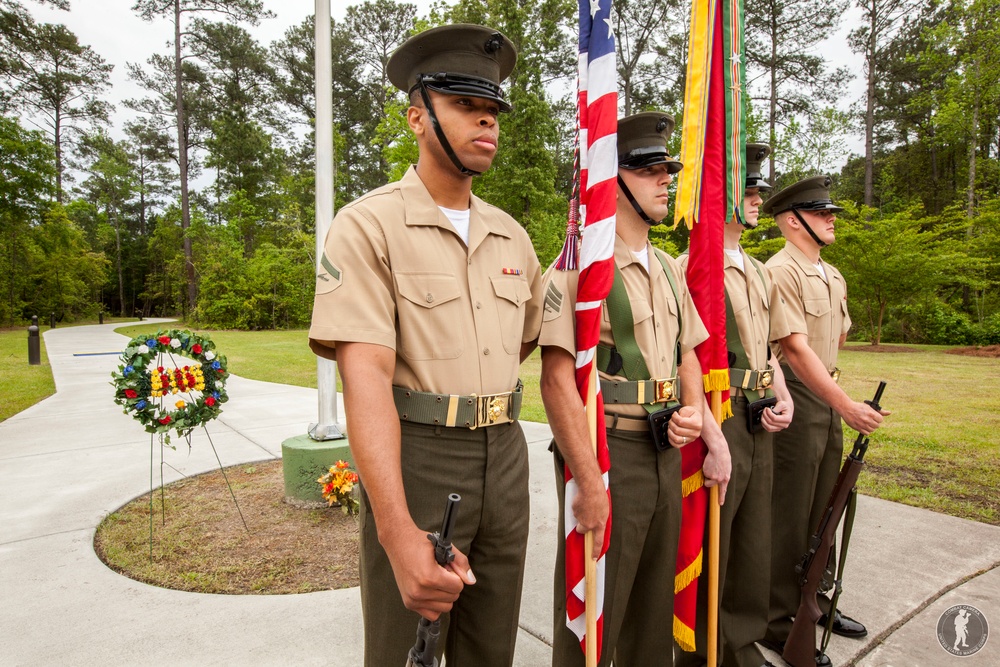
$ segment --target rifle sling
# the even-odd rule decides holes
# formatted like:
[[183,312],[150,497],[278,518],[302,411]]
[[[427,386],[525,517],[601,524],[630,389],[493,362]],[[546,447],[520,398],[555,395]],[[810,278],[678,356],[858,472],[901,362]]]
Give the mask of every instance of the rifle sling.
[[831,637],[840,595],[842,591],[842,578],[846,563],[846,559],[857,506],[857,490],[855,485],[850,491],[844,519],[844,525],[842,530],[841,547],[838,560],[837,573],[834,583],[834,591],[832,596],[829,610],[827,614],[827,622],[824,628],[820,646],[820,652],[825,653]]

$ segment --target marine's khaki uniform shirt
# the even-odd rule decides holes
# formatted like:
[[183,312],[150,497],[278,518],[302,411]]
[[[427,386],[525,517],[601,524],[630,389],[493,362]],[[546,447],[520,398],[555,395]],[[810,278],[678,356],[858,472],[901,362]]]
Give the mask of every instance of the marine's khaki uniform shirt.
[[[649,258],[649,273],[616,234],[614,250],[614,262],[620,272],[631,306],[636,340],[652,379],[664,379],[676,376],[676,346],[679,339],[682,353],[689,351],[709,337],[691,298],[684,277],[675,260],[665,255],[667,265],[671,268],[678,291],[679,305],[652,246],[647,243]],[[552,266],[545,273],[546,296],[539,345],[560,347],[576,357],[575,306],[579,271],[561,271]],[[644,419],[648,414],[642,405],[605,404],[605,413]],[[603,345],[615,347],[608,308],[605,300],[602,305],[599,340]],[[600,378],[612,380],[628,380],[622,375],[613,376],[600,372]],[[680,312],[683,331],[678,331],[678,312]]]
[[[824,262],[826,281],[804,253],[791,243],[786,242],[785,247],[765,263],[770,272],[773,286],[771,298],[773,302],[779,302],[784,312],[785,327],[783,331],[772,331],[772,338],[776,340],[794,333],[807,334],[809,348],[813,350],[828,371],[833,371],[836,366],[840,337],[850,331],[851,321],[848,311],[845,280],[836,268]],[[787,360],[784,356],[779,345],[774,345],[779,362],[787,365]]]
[[[750,370],[766,370],[769,343],[776,339],[775,332],[783,333],[788,329],[784,319],[784,311],[779,302],[772,304],[770,296],[771,282],[768,269],[740,248],[744,263],[743,270],[724,252],[724,278],[726,292],[732,306],[741,344],[749,362]],[[678,258],[681,270],[686,273],[689,255],[685,254]],[[764,397],[765,391],[759,390],[759,397]]]
[[377,189],[341,209],[330,227],[318,276],[309,343],[315,354],[334,360],[336,341],[372,343],[390,348],[397,352],[393,384],[419,391],[459,395],[497,393],[513,389],[517,381],[521,343],[537,339],[541,312],[541,269],[527,233],[507,214],[472,195],[468,249],[428,192],[413,167],[401,180]]

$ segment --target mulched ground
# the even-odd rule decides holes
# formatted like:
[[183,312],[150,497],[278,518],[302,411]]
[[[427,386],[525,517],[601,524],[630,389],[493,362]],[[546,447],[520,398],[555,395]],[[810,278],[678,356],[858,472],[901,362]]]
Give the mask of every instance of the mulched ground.
[[908,353],[919,352],[920,350],[916,348],[899,345],[853,345],[848,348],[850,352],[868,352],[891,353]]
[[953,348],[946,351],[949,354],[953,354],[967,356],[991,358],[1000,358],[1000,345],[991,345],[987,346],[976,346]]
[[140,497],[112,514],[98,528],[94,548],[107,566],[131,578],[162,587],[190,591],[232,594],[286,594],[358,586],[358,517],[345,515],[340,508],[302,509],[283,503],[284,486],[281,460],[235,466],[226,470],[249,530],[248,534],[220,471],[183,479],[164,488],[166,510],[161,518],[159,489],[154,493],[153,558],[150,562],[149,517],[149,496]]

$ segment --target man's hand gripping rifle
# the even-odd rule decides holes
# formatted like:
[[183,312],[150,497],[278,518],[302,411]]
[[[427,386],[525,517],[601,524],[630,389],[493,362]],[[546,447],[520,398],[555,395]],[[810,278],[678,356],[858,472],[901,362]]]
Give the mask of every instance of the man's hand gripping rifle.
[[[817,656],[826,650],[836,612],[836,607],[841,591],[841,581],[856,504],[856,482],[863,464],[869,441],[867,436],[859,434],[852,450],[844,463],[818,528],[810,540],[809,549],[796,569],[801,576],[801,601],[781,657],[793,667],[816,667]],[[837,576],[834,582],[834,590],[819,654],[816,650],[816,638],[815,627],[822,614],[817,602],[817,592],[825,573],[836,538],[836,529],[846,512],[847,516],[845,520]],[[865,402],[878,412],[881,408],[880,401],[887,382],[881,381],[872,400]]]
[[[416,641],[408,656],[406,667],[438,667],[438,662],[435,656],[436,647],[440,634],[440,620],[430,621],[425,618],[421,617],[418,623]],[[441,531],[433,534],[427,534],[428,539],[435,545],[435,558],[438,564],[446,568],[454,559],[451,536],[453,531],[458,504],[462,498],[457,494],[453,493],[448,496]]]

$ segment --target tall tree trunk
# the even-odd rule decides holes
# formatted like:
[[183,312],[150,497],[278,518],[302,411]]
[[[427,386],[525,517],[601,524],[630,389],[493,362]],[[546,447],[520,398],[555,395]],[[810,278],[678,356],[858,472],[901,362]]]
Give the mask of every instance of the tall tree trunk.
[[769,158],[769,177],[773,186],[776,177],[775,166],[776,122],[777,96],[777,83],[776,78],[777,58],[778,27],[776,17],[771,24],[770,83],[770,88],[768,126],[768,142],[771,147]]
[[875,61],[877,42],[877,0],[869,0],[871,4],[869,6],[870,30],[866,56],[867,82],[865,122],[865,162],[864,185],[864,206],[873,207],[874,198],[873,193],[873,145],[876,67]]
[[[971,238],[973,234],[973,225],[972,221],[975,216],[976,155],[976,149],[978,138],[978,121],[980,102],[980,93],[978,85],[979,63],[977,58],[974,68],[977,83],[974,87],[969,146],[967,196],[967,218],[969,222],[967,228],[967,238]],[[971,291],[969,285],[963,285],[963,309],[968,312],[971,301]]]
[[[118,280],[119,292],[120,316],[126,317],[126,309],[122,265],[122,256],[120,234],[120,220],[118,216],[113,216],[114,224],[116,247],[116,268]],[[110,208],[107,211],[108,218],[112,220],[112,212]]]
[[190,225],[190,207],[188,187],[188,150],[186,132],[186,123],[183,96],[182,65],[181,50],[181,0],[174,0],[174,16],[176,100],[179,175],[180,179],[183,241],[183,249],[185,260],[185,275],[187,304],[189,312],[194,310],[197,294],[196,290],[192,243],[188,233]]
[[53,133],[56,162],[56,199],[58,203],[63,204],[63,190],[62,186],[63,172],[63,155],[61,141],[61,115],[60,110],[57,105],[54,115],[54,135]]

